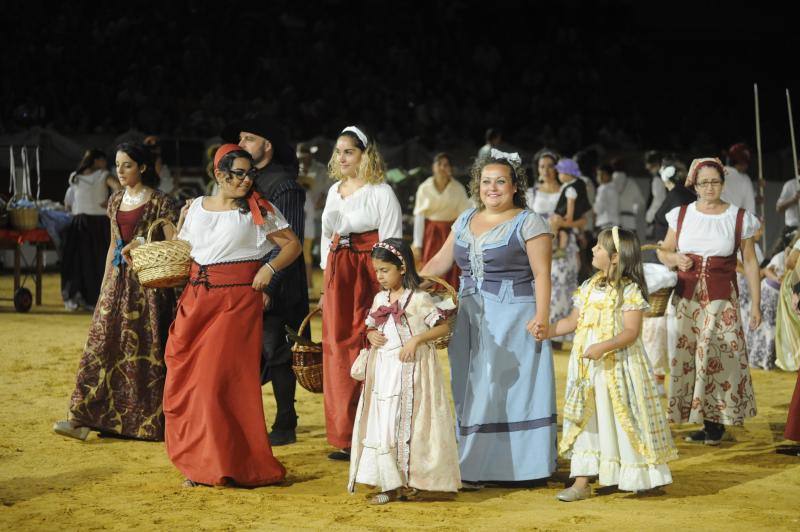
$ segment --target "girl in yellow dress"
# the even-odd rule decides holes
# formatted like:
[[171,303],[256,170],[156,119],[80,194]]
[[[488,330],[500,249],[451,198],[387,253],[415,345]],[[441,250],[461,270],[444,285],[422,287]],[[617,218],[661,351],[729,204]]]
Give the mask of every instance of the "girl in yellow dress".
[[672,477],[666,462],[675,458],[677,454],[658,395],[650,366],[641,341],[642,313],[649,308],[638,239],[633,232],[615,227],[602,231],[594,248],[592,265],[600,271],[583,283],[575,293],[573,313],[554,324],[537,329],[537,340],[576,332],[569,363],[560,454],[571,459],[571,477],[576,479],[574,485],[560,492],[558,499],[567,503],[587,498],[591,495],[589,478],[598,476],[600,485],[617,485],[621,491],[642,491],[672,483]]

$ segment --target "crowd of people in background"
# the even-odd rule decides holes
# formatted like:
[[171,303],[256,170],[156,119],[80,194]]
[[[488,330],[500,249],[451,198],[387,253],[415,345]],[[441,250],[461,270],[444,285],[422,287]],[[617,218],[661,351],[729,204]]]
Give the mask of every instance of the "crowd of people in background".
[[[424,14],[391,4],[347,11],[347,24],[360,29],[358,42],[340,42],[342,3],[325,1],[310,11],[286,0],[265,6],[240,3],[233,9],[209,16],[208,10],[169,3],[146,9],[133,5],[93,7],[90,18],[75,10],[47,11],[43,4],[31,3],[9,14],[9,40],[27,43],[24,54],[8,54],[0,59],[2,72],[13,72],[14,83],[3,84],[0,133],[46,124],[68,135],[75,133],[115,133],[132,129],[201,139],[218,133],[227,117],[247,114],[250,109],[262,108],[286,125],[289,138],[307,139],[321,131],[332,131],[352,118],[339,103],[343,86],[382,145],[392,145],[417,136],[428,149],[450,149],[451,142],[480,134],[487,124],[506,122],[505,131],[522,145],[562,146],[568,152],[595,141],[614,149],[640,148],[646,136],[661,135],[664,145],[707,151],[711,140],[731,131],[738,118],[720,113],[717,131],[700,131],[692,120],[671,120],[669,128],[648,129],[654,110],[649,95],[660,87],[650,81],[660,75],[662,42],[652,40],[649,25],[625,26],[614,9],[599,5],[585,21],[574,14],[589,8],[552,4],[538,13],[535,21],[519,14],[520,5],[495,6],[496,17],[505,22],[507,35],[536,33],[531,39],[516,39],[506,49],[483,31],[482,12],[466,0],[427,3]],[[206,36],[221,27],[235,28],[253,42],[253,53],[233,58],[212,53]],[[208,73],[233,70],[247,72],[238,83],[208,82]],[[518,73],[504,86],[502,98],[495,97],[494,83],[513,66]],[[47,41],[31,40],[45,18],[50,29]],[[424,68],[432,49],[442,58],[434,68]],[[666,97],[657,106],[667,115],[672,104]],[[624,106],[626,113],[607,112],[614,105]],[[598,31],[608,46],[597,48]],[[397,28],[414,28],[413,34],[398,33]],[[369,43],[370,53],[364,55],[361,43]],[[731,71],[739,65],[729,53]],[[349,83],[352,74],[357,73],[358,83]],[[606,90],[611,76],[615,90]]]

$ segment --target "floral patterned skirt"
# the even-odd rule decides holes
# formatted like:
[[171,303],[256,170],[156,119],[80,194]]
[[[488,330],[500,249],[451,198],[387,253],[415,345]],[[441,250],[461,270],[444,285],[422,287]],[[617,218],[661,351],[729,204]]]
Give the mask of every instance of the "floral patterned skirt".
[[769,279],[763,279],[761,283],[761,310],[762,320],[760,325],[756,330],[751,330],[748,323],[743,321],[743,326],[746,331],[746,335],[748,355],[751,367],[766,370],[775,369],[775,338],[777,309],[780,297],[780,285],[777,289]]
[[[551,321],[555,322],[567,316],[572,312],[573,304],[573,297],[578,285],[579,262],[577,254],[579,250],[574,234],[571,233],[566,250],[566,256],[561,258],[553,258],[551,266],[551,296],[550,311]],[[574,335],[570,333],[561,337],[553,338],[554,341],[572,341]],[[557,247],[558,239],[554,239],[554,247]]]
[[670,360],[670,383],[668,415],[672,423],[701,423],[705,420],[728,425],[742,425],[745,418],[756,416],[756,405],[749,368],[745,339],[739,312],[739,302],[736,292],[732,291],[729,299],[708,301],[705,282],[701,279],[692,300],[673,295],[676,317],[677,343]]

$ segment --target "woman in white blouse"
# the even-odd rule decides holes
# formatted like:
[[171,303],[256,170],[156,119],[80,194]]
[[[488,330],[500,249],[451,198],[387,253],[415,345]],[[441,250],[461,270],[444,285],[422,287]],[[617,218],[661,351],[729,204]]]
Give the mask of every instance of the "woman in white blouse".
[[745,274],[751,292],[750,328],[757,328],[761,320],[759,270],[754,248],[754,236],[760,224],[751,213],[721,200],[725,177],[724,167],[717,159],[699,159],[692,163],[686,184],[695,188],[699,199],[695,202],[672,210],[665,216],[670,227],[657,256],[666,265],[678,269],[678,281],[673,298],[676,318],[677,343],[671,353],[671,368],[668,410],[671,421],[675,423],[703,423],[704,428],[687,436],[686,441],[718,446],[725,431],[725,425],[742,425],[745,418],[756,416],[756,406],[749,369],[745,338],[739,313],[736,276],[737,252],[741,247]]
[[352,432],[361,384],[351,378],[350,369],[364,343],[366,331],[365,319],[379,288],[370,257],[373,244],[388,238],[400,238],[402,234],[402,217],[400,205],[391,187],[384,182],[384,165],[376,146],[361,129],[351,126],[344,129],[340,134],[328,166],[331,177],[338,181],[329,190],[322,216],[321,266],[324,270],[324,284],[320,305],[323,309],[322,339],[323,349],[323,383],[327,438],[329,443],[342,450],[330,453],[329,458],[336,460],[349,460]]
[[62,297],[67,309],[73,311],[83,306],[93,307],[98,299],[105,269],[107,254],[111,236],[109,220],[106,210],[110,193],[121,189],[118,179],[109,174],[106,154],[99,149],[89,149],[84,154],[76,170],[69,176],[69,186],[63,203],[73,216],[69,226],[65,232],[61,264],[61,283]]
[[[433,175],[420,184],[416,192],[414,212],[413,249],[415,260],[422,264],[427,263],[440,249],[449,235],[452,224],[461,213],[472,206],[464,186],[453,178],[450,157],[447,153],[439,153],[434,157],[433,168]],[[442,277],[457,290],[458,288],[460,271],[456,265]]]
[[[165,355],[167,374],[164,391],[165,441],[169,457],[186,478],[185,486],[234,484],[244,486],[257,486],[280,482],[285,476],[285,470],[272,454],[264,419],[259,370],[262,344],[263,289],[268,285],[274,273],[290,265],[302,252],[299,241],[280,212],[254,189],[251,156],[235,144],[225,144],[217,150],[214,160],[214,176],[219,187],[215,196],[197,198],[181,212],[178,238],[191,244],[192,264],[189,281],[179,302],[176,318],[171,327]],[[268,263],[262,260],[276,245],[281,252]]]
[[[578,286],[578,275],[579,267],[578,254],[579,248],[574,234],[572,234],[567,245],[567,252],[564,256],[553,257],[550,273],[551,277],[551,290],[550,317],[552,321],[556,321],[569,315],[572,310],[573,295]],[[528,204],[533,211],[547,220],[555,211],[561,192],[561,187],[555,167],[560,157],[554,152],[545,149],[536,154],[535,158],[538,172],[538,184],[528,190],[526,196]],[[551,341],[555,349],[560,349],[562,341],[571,341],[572,334],[552,339]]]

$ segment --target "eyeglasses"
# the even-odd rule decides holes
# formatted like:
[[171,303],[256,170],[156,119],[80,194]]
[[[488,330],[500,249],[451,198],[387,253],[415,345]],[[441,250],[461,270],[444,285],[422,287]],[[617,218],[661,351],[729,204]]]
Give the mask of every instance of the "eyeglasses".
[[239,169],[233,169],[228,172],[231,178],[236,178],[239,182],[243,181],[247,179],[253,180],[256,173],[256,169],[251,169],[246,171]]
[[715,180],[713,181],[708,181],[698,182],[694,185],[698,188],[703,188],[714,187],[714,188],[722,186],[722,181]]

